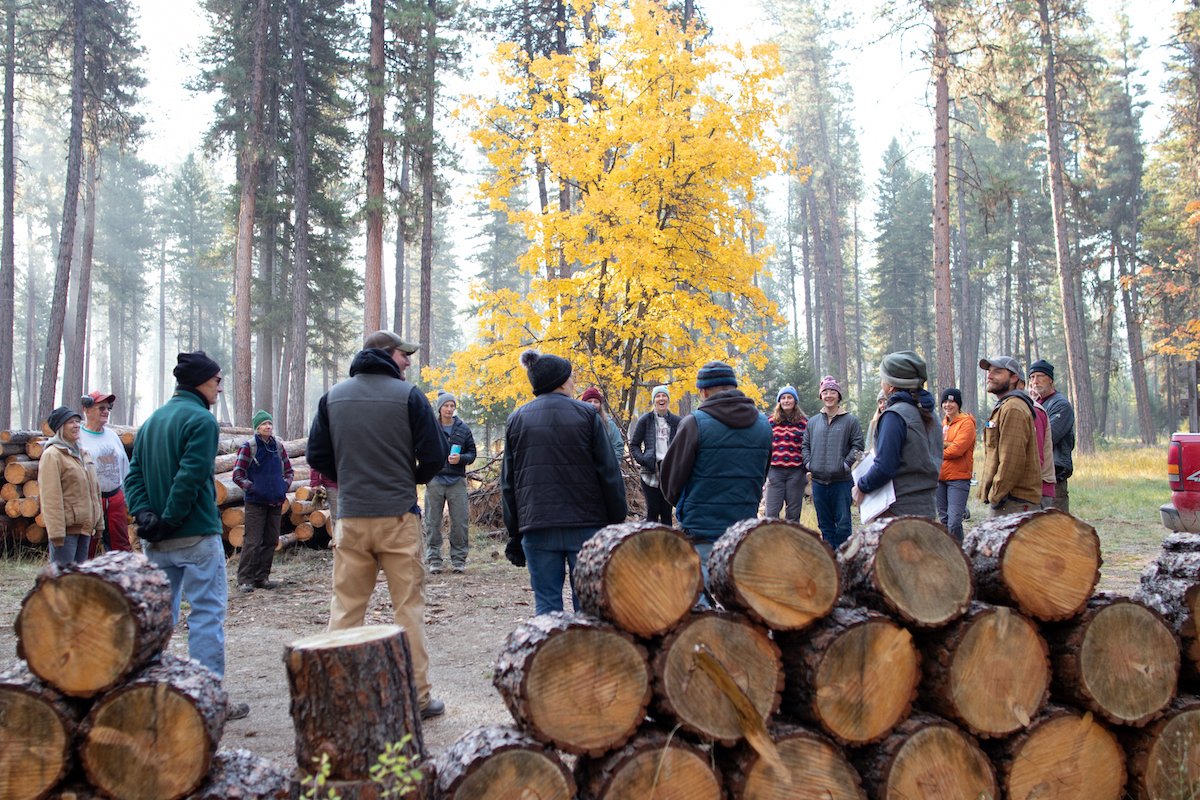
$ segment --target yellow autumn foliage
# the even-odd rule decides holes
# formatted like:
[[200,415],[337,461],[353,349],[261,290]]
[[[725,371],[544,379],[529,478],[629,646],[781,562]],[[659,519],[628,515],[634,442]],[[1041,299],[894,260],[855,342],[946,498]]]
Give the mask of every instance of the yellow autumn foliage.
[[[750,246],[762,237],[762,226],[752,210],[756,179],[771,173],[783,159],[771,136],[778,111],[772,84],[781,71],[773,48],[722,48],[684,31],[659,2],[573,1],[569,24],[575,47],[566,55],[532,59],[514,44],[501,45],[495,56],[503,89],[502,100],[486,105],[477,99],[475,139],[497,172],[481,189],[494,209],[504,210],[532,241],[518,267],[533,277],[529,293],[473,291],[479,310],[477,338],[434,377],[450,390],[494,407],[531,396],[518,354],[529,346],[571,359],[578,388],[599,385],[614,408],[631,411],[647,403],[650,386],[676,381],[677,396],[690,387],[698,366],[714,358],[729,361],[743,374],[749,364],[761,368],[767,359],[762,329],[781,323],[773,306],[757,285],[770,251]],[[539,161],[544,166],[552,195],[547,209],[509,205],[515,187],[529,187]],[[570,186],[571,209],[560,212],[555,193],[560,183]],[[595,27],[582,28],[582,12],[590,10]]]

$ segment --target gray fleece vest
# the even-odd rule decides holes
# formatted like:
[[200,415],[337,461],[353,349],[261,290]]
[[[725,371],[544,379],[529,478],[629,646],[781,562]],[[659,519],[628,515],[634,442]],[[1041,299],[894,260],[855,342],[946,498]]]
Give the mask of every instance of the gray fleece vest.
[[893,478],[896,500],[889,509],[895,515],[911,514],[936,519],[935,495],[942,458],[943,445],[941,427],[935,419],[927,431],[917,406],[899,401],[888,408],[901,416],[907,427],[905,442],[901,452],[901,466]]

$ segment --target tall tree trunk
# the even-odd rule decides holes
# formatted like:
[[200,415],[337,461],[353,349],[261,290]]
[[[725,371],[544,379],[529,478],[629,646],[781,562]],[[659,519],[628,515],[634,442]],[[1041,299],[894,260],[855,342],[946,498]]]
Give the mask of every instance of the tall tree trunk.
[[1098,416],[1097,431],[1100,436],[1104,436],[1109,431],[1108,414],[1111,384],[1111,376],[1114,371],[1113,356],[1116,311],[1115,304],[1115,285],[1117,281],[1117,268],[1115,252],[1117,248],[1117,241],[1114,237],[1111,241],[1109,258],[1110,274],[1109,280],[1100,282],[1098,288],[1103,314],[1102,318],[1103,356],[1100,362],[1103,366],[1100,395],[1098,399]]
[[25,428],[30,429],[37,427],[37,415],[38,399],[36,389],[36,356],[34,343],[36,326],[37,292],[37,268],[34,243],[33,219],[31,215],[26,215],[27,262],[25,333],[25,365],[24,384],[25,406],[22,417]]
[[367,72],[368,110],[368,122],[366,148],[366,245],[364,291],[364,337],[380,328],[382,312],[382,256],[384,199],[384,158],[383,125],[385,95],[384,20],[384,0],[370,0],[369,64]]
[[[256,308],[259,325],[256,341],[254,408],[270,410],[279,419],[285,414],[283,407],[277,404],[278,392],[285,379],[281,377],[282,359],[277,358],[279,340],[278,326],[263,322],[281,300],[281,270],[276,265],[281,215],[275,202],[268,202],[260,223],[259,248],[259,268],[260,302]],[[264,88],[268,105],[265,111],[264,152],[267,143],[279,141],[280,93],[277,79]],[[278,194],[279,179],[277,161],[263,152],[260,186],[257,190],[263,199],[273,198]],[[277,30],[272,25],[267,48],[272,52],[278,52]]]
[[84,80],[86,40],[84,13],[85,0],[74,0],[72,4],[72,62],[71,107],[67,168],[54,288],[52,296],[37,414],[39,420],[47,418],[53,407],[58,374],[60,351],[63,339],[64,318],[69,287],[69,276],[72,262],[78,201],[82,155]]
[[794,203],[795,188],[790,182],[787,191],[786,261],[789,301],[791,316],[792,337],[798,344],[799,340],[799,325],[797,301],[797,274],[794,249],[795,232]]
[[251,81],[251,122],[242,154],[241,185],[234,271],[235,317],[233,350],[234,420],[237,425],[248,425],[252,414],[251,283],[255,212],[260,169],[263,152],[262,132],[264,111],[265,65],[270,0],[257,0],[253,39],[254,54]]
[[[409,236],[409,217],[411,182],[411,154],[406,142],[399,147],[400,157],[399,197],[396,208],[395,279],[395,291],[393,320],[394,330],[402,336],[409,336],[404,326],[406,307],[409,300],[406,290],[407,276],[406,249]],[[411,119],[411,115],[406,115],[406,119]]]
[[801,235],[802,279],[804,295],[805,331],[807,351],[817,376],[821,375],[821,365],[816,346],[816,340],[814,334],[814,313],[812,270],[811,235],[809,216],[811,212],[810,195],[809,191],[801,191],[800,196],[800,218],[799,222]]
[[953,340],[952,301],[950,255],[949,182],[949,100],[948,83],[949,55],[945,20],[934,4],[933,12],[934,38],[933,76],[935,87],[935,143],[934,147],[933,250],[936,357],[936,379],[930,381],[932,386],[956,386]]
[[425,36],[424,110],[421,161],[422,201],[421,276],[420,291],[420,367],[422,371],[431,363],[432,271],[434,221],[434,157],[435,135],[434,119],[437,81],[437,61],[438,57],[436,0],[428,0]]
[[962,140],[960,136],[955,138],[955,159],[957,166],[956,194],[959,282],[958,307],[958,317],[960,324],[959,362],[961,375],[960,388],[963,394],[964,410],[973,415],[978,414],[979,406],[976,356],[979,351],[979,335],[981,323],[977,316],[970,313],[972,305],[972,291],[966,208],[965,173]]
[[1157,440],[1151,405],[1151,397],[1147,380],[1146,358],[1142,340],[1142,316],[1140,310],[1136,284],[1128,264],[1129,260],[1123,247],[1117,250],[1119,272],[1121,276],[1120,284],[1132,380],[1134,388],[1140,436],[1143,444],[1152,445]]
[[1038,5],[1043,64],[1045,128],[1050,188],[1055,235],[1055,248],[1062,304],[1064,332],[1069,370],[1069,383],[1075,410],[1077,444],[1081,453],[1093,453],[1096,427],[1093,394],[1084,351],[1088,343],[1080,322],[1079,299],[1075,289],[1074,268],[1068,246],[1064,168],[1057,96],[1055,43],[1049,17],[1048,0],[1039,0]]
[[303,5],[301,0],[288,0],[288,15],[291,21],[290,38],[293,87],[294,206],[294,254],[291,333],[289,337],[287,362],[290,375],[289,402],[286,416],[285,435],[299,435],[304,430],[306,386],[308,325],[309,191],[310,156],[307,99],[307,79],[303,30]]
[[4,85],[3,132],[3,219],[0,223],[3,227],[3,238],[0,244],[0,399],[0,430],[12,427],[12,402],[14,366],[15,288],[15,172],[16,168],[14,138],[15,81],[15,22],[17,13],[16,0],[6,0]]
[[74,325],[64,353],[64,378],[61,396],[61,404],[75,407],[84,391],[84,371],[88,350],[87,341],[92,265],[94,250],[96,215],[97,152],[89,146],[86,156],[86,176],[84,182],[84,222],[81,253],[78,265]]
[[166,237],[164,236],[160,244],[159,291],[158,343],[158,354],[155,407],[161,406],[165,401],[166,379],[166,267],[167,263],[166,252]]
[[122,394],[122,401],[115,415],[118,420],[125,409],[136,401],[132,395],[124,394],[125,372],[119,333],[122,323],[122,303],[115,299],[108,307],[107,320],[109,331],[109,356],[110,364],[109,375],[110,387],[106,390]]

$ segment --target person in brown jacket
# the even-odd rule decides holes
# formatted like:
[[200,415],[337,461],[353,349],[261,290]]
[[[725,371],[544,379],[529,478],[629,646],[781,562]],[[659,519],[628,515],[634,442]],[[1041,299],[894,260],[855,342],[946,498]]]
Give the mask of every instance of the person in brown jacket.
[[1024,376],[1017,361],[1008,356],[980,360],[979,367],[987,372],[987,390],[998,398],[983,431],[984,463],[979,486],[979,498],[988,504],[992,517],[1040,508],[1041,496],[1041,471],[1034,422],[1034,402],[1016,385]]
[[56,433],[47,443],[41,458],[38,477],[41,494],[41,506],[50,542],[50,560],[58,565],[87,560],[89,541],[102,523],[102,509],[96,468],[91,456],[80,448],[79,443],[82,415],[77,411],[63,405],[51,412],[47,423]]

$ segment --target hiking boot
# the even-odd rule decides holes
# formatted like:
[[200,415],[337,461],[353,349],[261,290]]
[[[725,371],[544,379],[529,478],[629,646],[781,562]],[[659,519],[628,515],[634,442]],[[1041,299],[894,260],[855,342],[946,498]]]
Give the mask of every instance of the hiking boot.
[[279,584],[268,579],[255,583],[256,588],[267,590],[273,590],[278,588]]
[[452,570],[453,574],[465,574],[466,570],[465,566],[454,566]]
[[428,704],[420,709],[420,719],[426,720],[440,716],[445,713],[445,705],[443,701],[431,698]]
[[429,567],[429,573],[434,575],[441,574],[443,570],[440,565],[434,565]]
[[246,703],[237,703],[228,705],[227,721],[231,721],[241,719],[247,717],[250,712],[250,706]]
[[243,593],[253,593],[255,590],[255,586],[248,583],[238,585],[239,591]]

